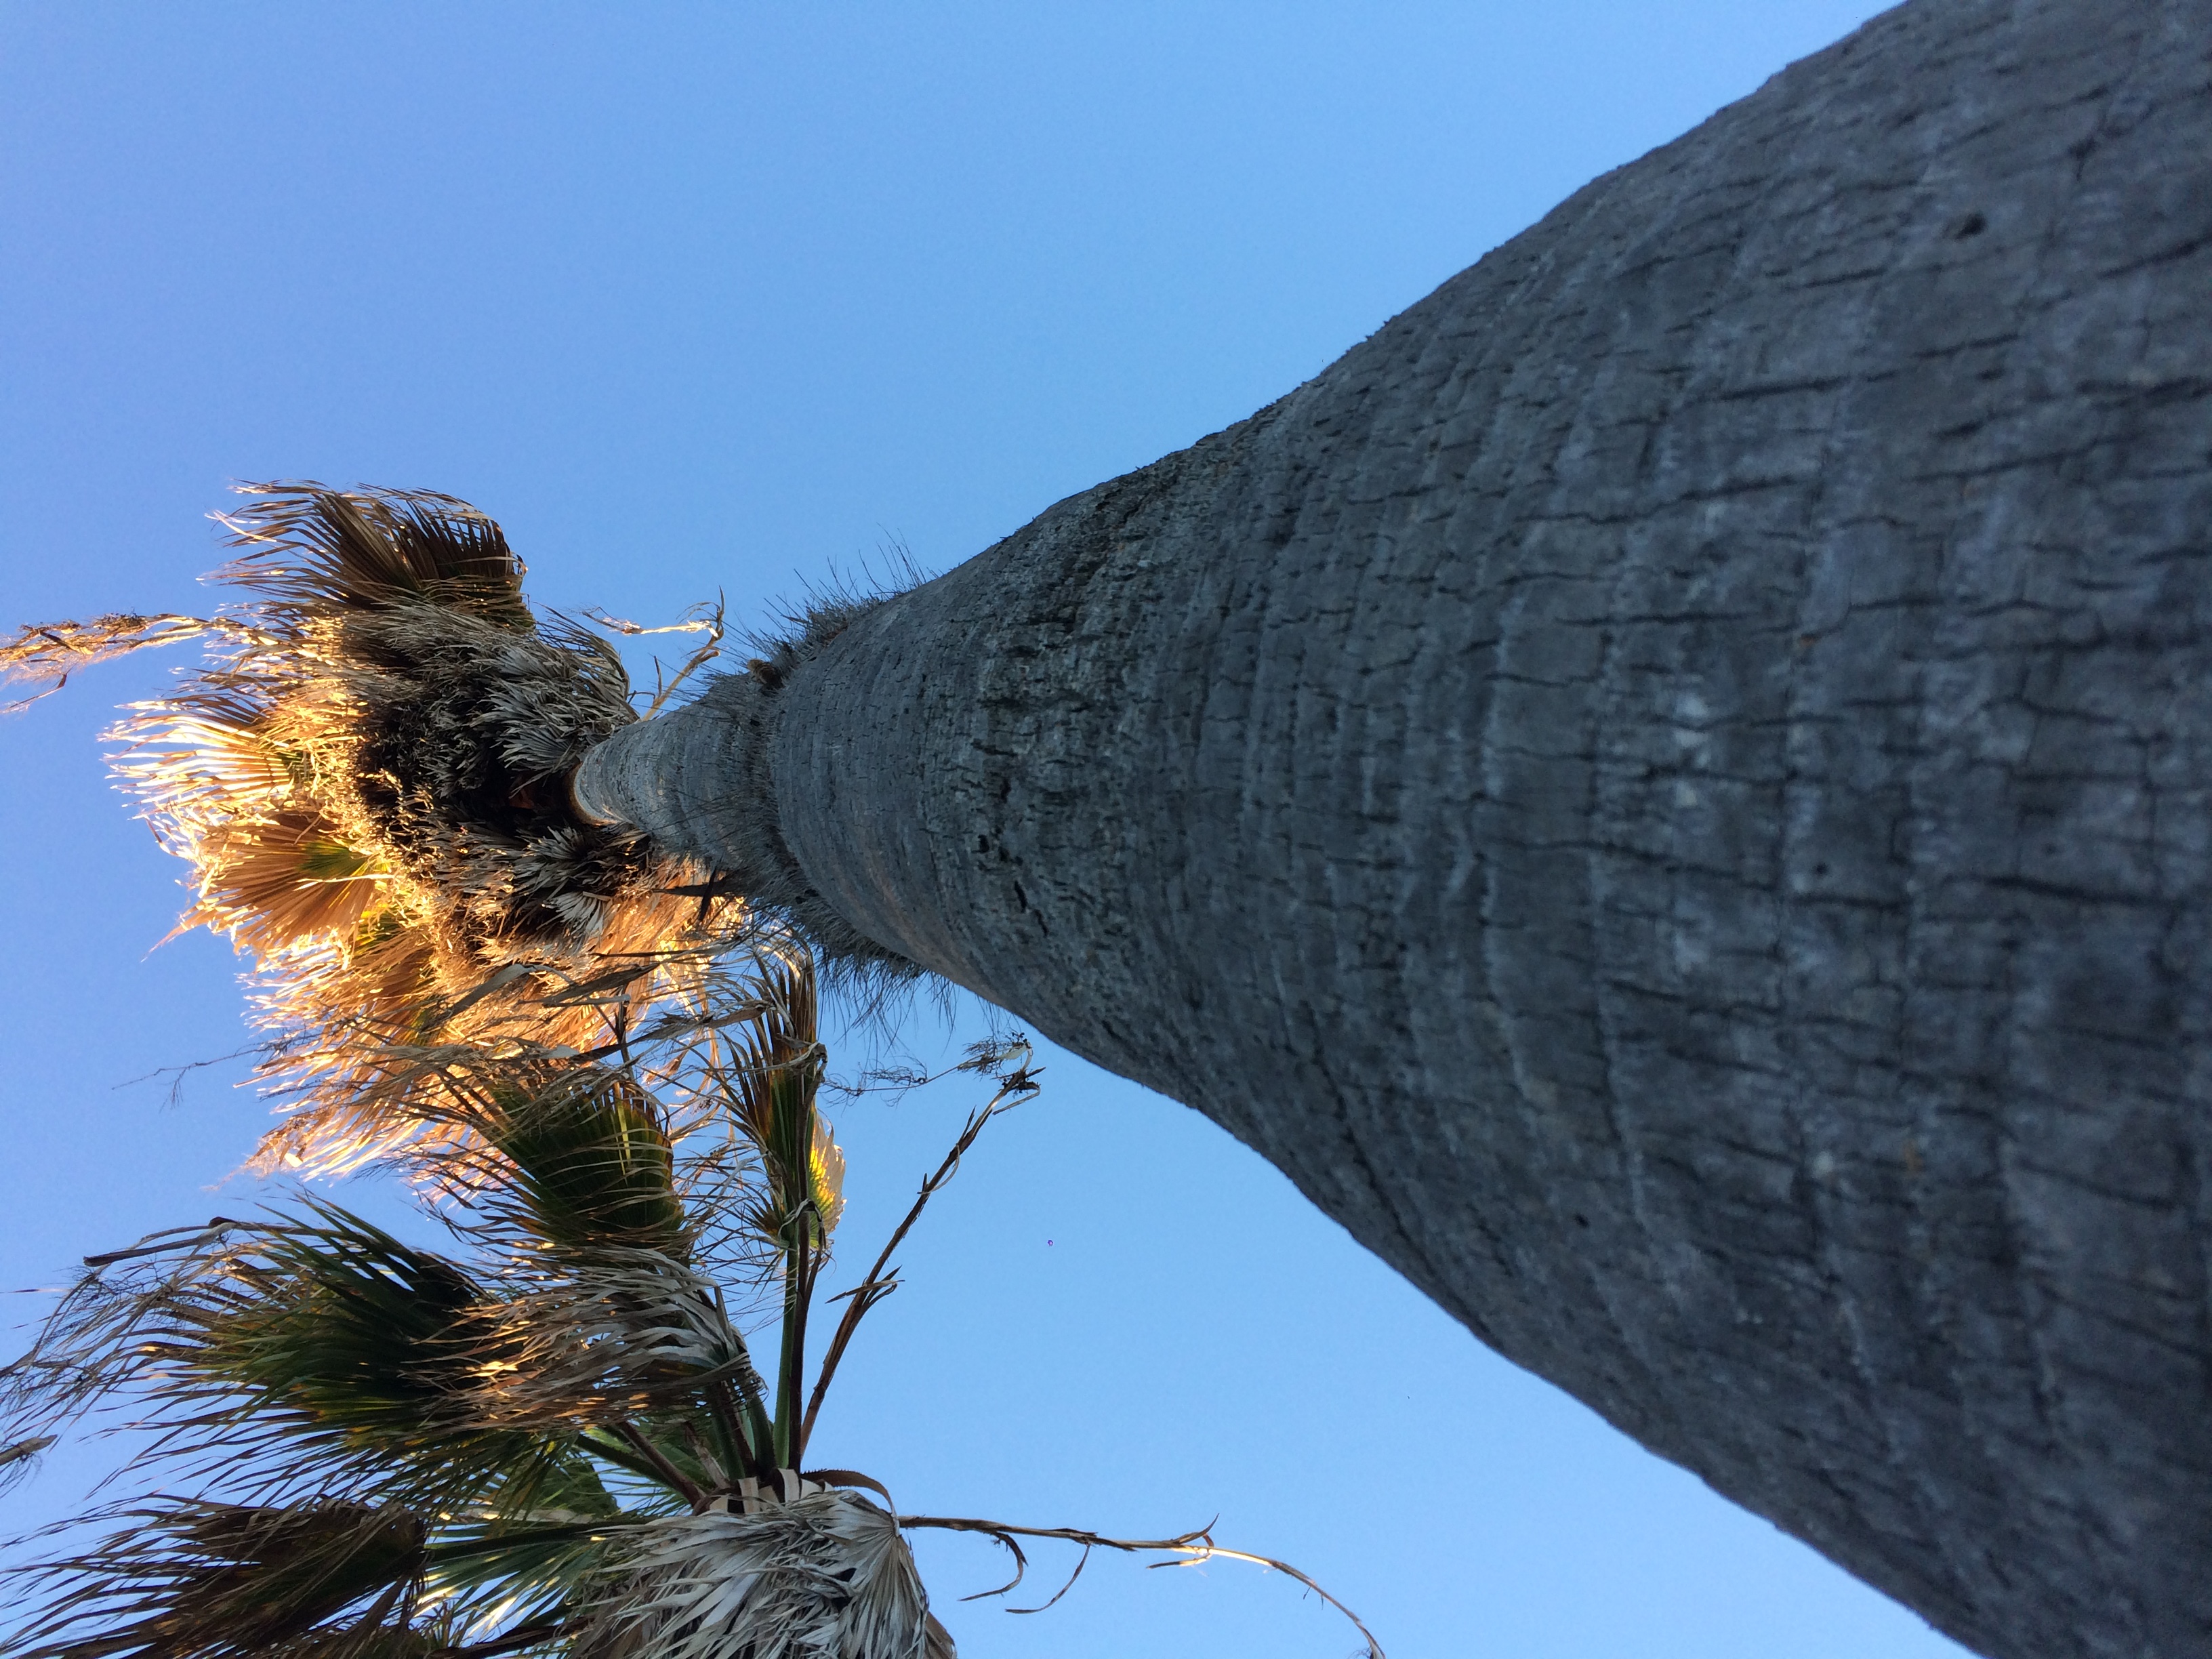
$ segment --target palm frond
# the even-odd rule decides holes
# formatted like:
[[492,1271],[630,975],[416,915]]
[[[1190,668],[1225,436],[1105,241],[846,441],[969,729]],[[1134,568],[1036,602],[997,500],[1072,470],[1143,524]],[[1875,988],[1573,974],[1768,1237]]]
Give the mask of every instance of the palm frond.
[[731,1057],[718,1074],[737,1120],[763,1158],[767,1176],[750,1211],[754,1227],[764,1239],[783,1239],[802,1213],[808,1217],[814,1243],[824,1247],[842,1212],[843,1155],[816,1104],[826,1064],[826,1052],[819,1039],[817,990],[811,957],[763,953],[755,956],[757,991],[753,1012],[731,1027]]
[[726,1659],[741,1654],[758,1659],[951,1659],[951,1644],[929,1614],[927,1598],[895,1516],[850,1491],[827,1490],[746,1514],[708,1513],[660,1520],[625,1535],[611,1551],[593,1602],[574,1640],[574,1659]]
[[146,615],[119,613],[99,616],[88,622],[67,621],[23,626],[0,645],[0,681],[27,682],[45,687],[29,696],[0,706],[0,714],[19,712],[40,698],[63,688],[72,672],[140,651],[214,637],[247,647],[276,643],[276,640],[239,617],[198,617],[173,613]]
[[688,1255],[694,1224],[677,1186],[675,1142],[661,1105],[629,1071],[550,1054],[534,1045],[494,1052],[467,1044],[391,1050],[383,1058],[392,1072],[395,1118],[419,1121],[423,1133],[391,1160],[396,1168],[463,1205],[470,1234],[504,1248],[538,1247],[567,1254],[626,1248],[659,1251],[679,1260]]
[[393,1651],[392,1638],[406,1636],[425,1566],[426,1516],[401,1508],[323,1501],[276,1507],[179,1501],[114,1515],[124,1524],[99,1547],[24,1570],[58,1589],[11,1650],[23,1659],[257,1659],[270,1653],[314,1652],[356,1655]]
[[[465,1246],[463,1255],[422,1249],[323,1199],[164,1233],[88,1262],[27,1356],[0,1372],[0,1478],[35,1455],[70,1418],[104,1404],[134,1404],[155,1439],[137,1464],[179,1472],[192,1492],[107,1514],[127,1524],[93,1548],[21,1570],[12,1601],[35,1607],[8,1651],[45,1659],[955,1659],[903,1540],[908,1528],[981,1533],[1012,1551],[1020,1582],[1023,1539],[1055,1539],[1093,1549],[1159,1553],[1181,1564],[1237,1559],[1283,1572],[1352,1615],[1288,1563],[1218,1546],[1206,1529],[1153,1540],[957,1517],[898,1515],[880,1484],[848,1470],[799,1471],[817,1415],[860,1321],[897,1285],[896,1250],[989,1121],[1038,1091],[1027,1042],[1012,1035],[975,1047],[955,1069],[995,1081],[849,1298],[810,1394],[805,1392],[806,1316],[841,1201],[841,1158],[816,1106],[824,1065],[811,961],[760,951],[739,970],[687,955],[689,976],[652,1024],[588,1056],[523,1038],[379,1047],[357,1057],[398,1164]],[[781,1278],[781,1350],[772,1388],[759,1373],[716,1276],[701,1195],[730,1204]]]
[[496,1370],[499,1335],[488,1293],[455,1262],[407,1245],[336,1206],[308,1200],[301,1212],[157,1238],[94,1267],[64,1298],[30,1352],[0,1373],[0,1422],[9,1434],[48,1433],[103,1403],[135,1403],[147,1412],[141,1425],[161,1431],[156,1449],[222,1491],[266,1501],[349,1486],[442,1504],[473,1499],[501,1486],[524,1490],[561,1448],[543,1436],[507,1428],[480,1401],[482,1375]]
[[742,1336],[724,1313],[714,1286],[675,1259],[655,1250],[602,1249],[541,1274],[520,1263],[495,1302],[485,1304],[483,1330],[471,1343],[483,1356],[469,1400],[476,1423],[541,1430],[629,1421],[693,1398],[712,1380],[728,1379],[757,1399],[762,1389]]
[[570,1453],[584,1430],[611,1429],[637,1446],[637,1422],[692,1421],[698,1452],[642,1444],[647,1474],[690,1495],[773,1466],[764,1386],[714,1283],[662,1250],[600,1243],[553,1251],[526,1235],[472,1269],[409,1244],[325,1201],[307,1200],[301,1213],[153,1241],[94,1271],[67,1296],[31,1352],[0,1374],[0,1430],[12,1442],[46,1435],[106,1401],[135,1400],[163,1436],[159,1448],[219,1492],[268,1500],[336,1487],[502,1515],[574,1503],[547,1493],[589,1488]]
[[430,491],[391,489],[345,493],[310,483],[252,486],[244,492],[262,498],[224,520],[246,552],[223,574],[302,609],[337,603],[368,609],[409,598],[423,599],[526,632],[534,624],[520,586],[526,571],[494,520],[458,498]]

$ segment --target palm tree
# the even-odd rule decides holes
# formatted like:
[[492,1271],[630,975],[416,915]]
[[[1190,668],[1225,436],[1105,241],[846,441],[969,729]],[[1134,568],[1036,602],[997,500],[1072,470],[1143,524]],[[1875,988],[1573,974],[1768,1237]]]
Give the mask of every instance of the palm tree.
[[1089,1059],[1206,1112],[1486,1341],[1980,1651],[2012,1657],[2212,1652],[2212,619],[2203,574],[2212,507],[2212,8],[2201,0],[1915,0],[1569,201],[1276,404],[1188,450],[1069,499],[966,565],[861,615],[813,625],[674,716],[627,728],[586,757],[576,792],[588,815],[710,864],[812,929],[962,983]]
[[[2212,507],[2212,236],[2207,0],[1914,0],[1638,163],[1602,178],[1282,400],[1188,450],[1068,500],[966,566],[883,604],[829,606],[684,709],[574,744],[573,817],[550,769],[528,786],[548,833],[605,834],[694,877],[644,879],[796,924],[836,964],[943,975],[1012,1010],[1081,1054],[1206,1111],[1489,1343],[1978,1650],[2026,1659],[2212,1648],[2212,1145],[2208,804],[2212,637],[2198,577]],[[588,952],[555,974],[483,944],[434,1001],[434,1024],[506,968],[588,981]]]

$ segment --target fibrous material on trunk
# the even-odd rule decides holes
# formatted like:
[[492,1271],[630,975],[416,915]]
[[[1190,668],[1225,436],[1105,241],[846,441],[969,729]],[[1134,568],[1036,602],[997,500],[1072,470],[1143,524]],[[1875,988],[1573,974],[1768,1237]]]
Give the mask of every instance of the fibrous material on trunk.
[[713,865],[719,884],[744,895],[745,905],[800,932],[839,979],[870,981],[884,988],[918,975],[921,965],[879,937],[860,931],[817,891],[784,842],[775,812],[760,810],[775,795],[767,745],[757,738],[775,719],[773,701],[790,678],[814,659],[857,619],[882,603],[880,599],[845,598],[809,607],[782,635],[762,643],[769,655],[754,659],[744,674],[721,677],[711,689],[715,717],[671,723],[661,743],[641,746],[599,745],[572,775],[571,797],[581,819],[605,831],[645,822],[655,826],[650,843],[669,855]]
[[576,791],[589,811],[775,885],[785,902],[988,996],[1092,1060],[1208,1112],[1486,1340],[1984,1653],[2019,1659],[2212,1652],[2212,4],[2204,0],[1918,0],[1788,71],[1687,137],[1601,179],[1250,421],[1063,503],[965,566],[862,615],[774,686],[744,676],[588,755]]

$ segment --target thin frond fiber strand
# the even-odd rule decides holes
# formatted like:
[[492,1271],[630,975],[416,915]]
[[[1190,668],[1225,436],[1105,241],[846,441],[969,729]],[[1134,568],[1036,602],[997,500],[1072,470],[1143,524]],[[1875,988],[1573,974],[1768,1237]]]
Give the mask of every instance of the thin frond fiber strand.
[[1085,1553],[1062,1588],[1040,1607],[1006,1609],[1019,1615],[1042,1612],[1056,1603],[1079,1577],[1092,1550],[1101,1548],[1125,1553],[1163,1553],[1172,1559],[1151,1564],[1153,1567],[1199,1566],[1216,1559],[1242,1561],[1286,1575],[1310,1591],[1354,1626],[1366,1644],[1363,1659],[1387,1659],[1379,1643],[1358,1616],[1310,1577],[1285,1561],[1218,1545],[1209,1527],[1164,1539],[1133,1540],[1114,1538],[1082,1528],[1033,1527],[969,1517],[911,1516],[898,1518],[902,1528],[958,1531],[986,1534],[1008,1550],[1016,1563],[1015,1577],[1006,1584],[963,1599],[970,1601],[1006,1595],[1024,1580],[1028,1563],[1018,1540],[1022,1536],[1080,1544]]

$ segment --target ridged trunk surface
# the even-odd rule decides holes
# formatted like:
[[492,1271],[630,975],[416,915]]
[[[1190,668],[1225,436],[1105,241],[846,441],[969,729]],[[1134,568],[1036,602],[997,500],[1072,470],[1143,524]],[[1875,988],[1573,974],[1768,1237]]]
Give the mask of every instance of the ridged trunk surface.
[[1983,1652],[2008,1657],[2212,1654],[2212,0],[1920,0],[1793,69],[1680,141],[1599,180],[1276,404],[1187,451],[1064,502],[975,561],[863,617],[775,690],[744,677],[595,754],[585,792],[1012,1010],[1061,1043],[1215,1118],[1490,1344]]

